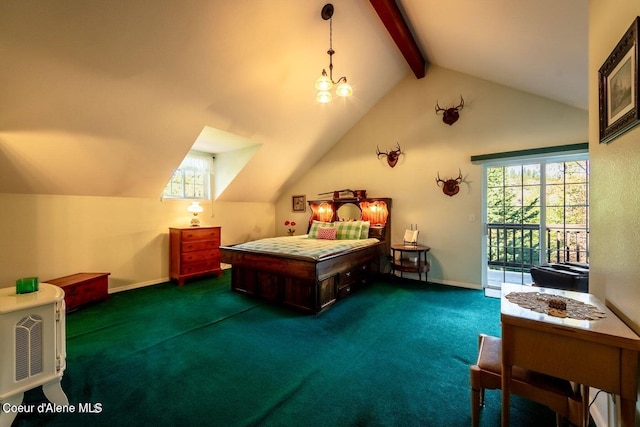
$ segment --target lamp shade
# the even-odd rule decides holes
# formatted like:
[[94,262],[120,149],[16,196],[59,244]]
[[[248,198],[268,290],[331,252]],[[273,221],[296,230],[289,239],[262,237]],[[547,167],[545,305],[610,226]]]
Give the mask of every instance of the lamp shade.
[[203,208],[204,207],[200,206],[199,202],[195,201],[190,204],[187,209],[189,213],[199,213],[203,212]]
[[338,96],[345,97],[351,96],[353,92],[352,88],[347,82],[343,82],[336,87],[336,93]]
[[328,222],[332,220],[333,216],[333,210],[331,206],[331,204],[324,202],[319,205],[318,213],[318,217],[319,221],[324,222]]
[[201,206],[200,205],[198,201],[194,201],[191,205],[189,205],[187,209],[188,211],[189,212],[193,214],[193,218],[191,220],[191,225],[192,227],[196,227],[200,225],[200,221],[198,217],[199,213],[203,212],[203,207]]
[[360,203],[362,211],[362,220],[366,221],[370,221],[371,225],[385,225],[387,221],[389,212],[387,206],[386,202],[378,200],[371,202],[364,201]]
[[315,88],[320,91],[326,91],[330,90],[333,86],[333,84],[331,80],[326,74],[323,70],[323,74],[316,80],[315,84]]
[[317,94],[316,98],[317,102],[322,103],[327,103],[331,102],[332,98],[332,96],[330,92],[326,91],[319,91]]

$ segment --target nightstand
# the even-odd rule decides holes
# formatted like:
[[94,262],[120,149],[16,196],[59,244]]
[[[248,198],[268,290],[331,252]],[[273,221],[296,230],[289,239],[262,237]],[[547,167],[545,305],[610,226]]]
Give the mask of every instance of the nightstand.
[[418,280],[421,281],[422,273],[425,273],[425,281],[427,281],[427,274],[430,269],[430,265],[427,259],[427,254],[431,248],[427,246],[415,245],[395,244],[391,246],[392,257],[391,262],[391,274],[395,275],[396,270],[400,272],[401,279],[403,272],[418,273]]

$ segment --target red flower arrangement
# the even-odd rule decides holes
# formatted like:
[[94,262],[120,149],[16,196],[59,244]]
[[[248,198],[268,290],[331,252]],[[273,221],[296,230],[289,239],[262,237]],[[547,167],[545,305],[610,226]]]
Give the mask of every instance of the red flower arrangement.
[[295,232],[295,228],[296,222],[294,221],[285,220],[284,225],[288,227],[288,232],[291,236]]

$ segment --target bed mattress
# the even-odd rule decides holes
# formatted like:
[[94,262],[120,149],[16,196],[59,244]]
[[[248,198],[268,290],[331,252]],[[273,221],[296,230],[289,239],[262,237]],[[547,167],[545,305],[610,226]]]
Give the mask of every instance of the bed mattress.
[[318,260],[322,258],[355,249],[370,246],[379,243],[379,239],[373,238],[350,240],[334,240],[316,239],[310,238],[306,235],[299,236],[290,236],[267,238],[235,245],[232,248],[255,252],[282,254],[306,257],[314,260]]

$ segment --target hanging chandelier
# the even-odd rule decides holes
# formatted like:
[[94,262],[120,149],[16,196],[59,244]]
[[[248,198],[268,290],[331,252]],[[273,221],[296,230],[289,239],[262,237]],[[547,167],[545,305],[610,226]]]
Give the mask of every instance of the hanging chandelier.
[[330,90],[336,85],[335,94],[342,97],[347,97],[352,95],[353,91],[351,87],[347,82],[347,78],[344,76],[335,81],[334,82],[332,72],[333,70],[332,57],[335,52],[332,47],[332,18],[334,10],[333,5],[329,3],[322,8],[321,17],[325,20],[329,20],[330,24],[330,46],[327,52],[330,58],[329,75],[327,75],[326,69],[322,69],[322,75],[315,81],[315,87],[318,91],[316,99],[319,103],[326,103],[331,102],[332,98]]

